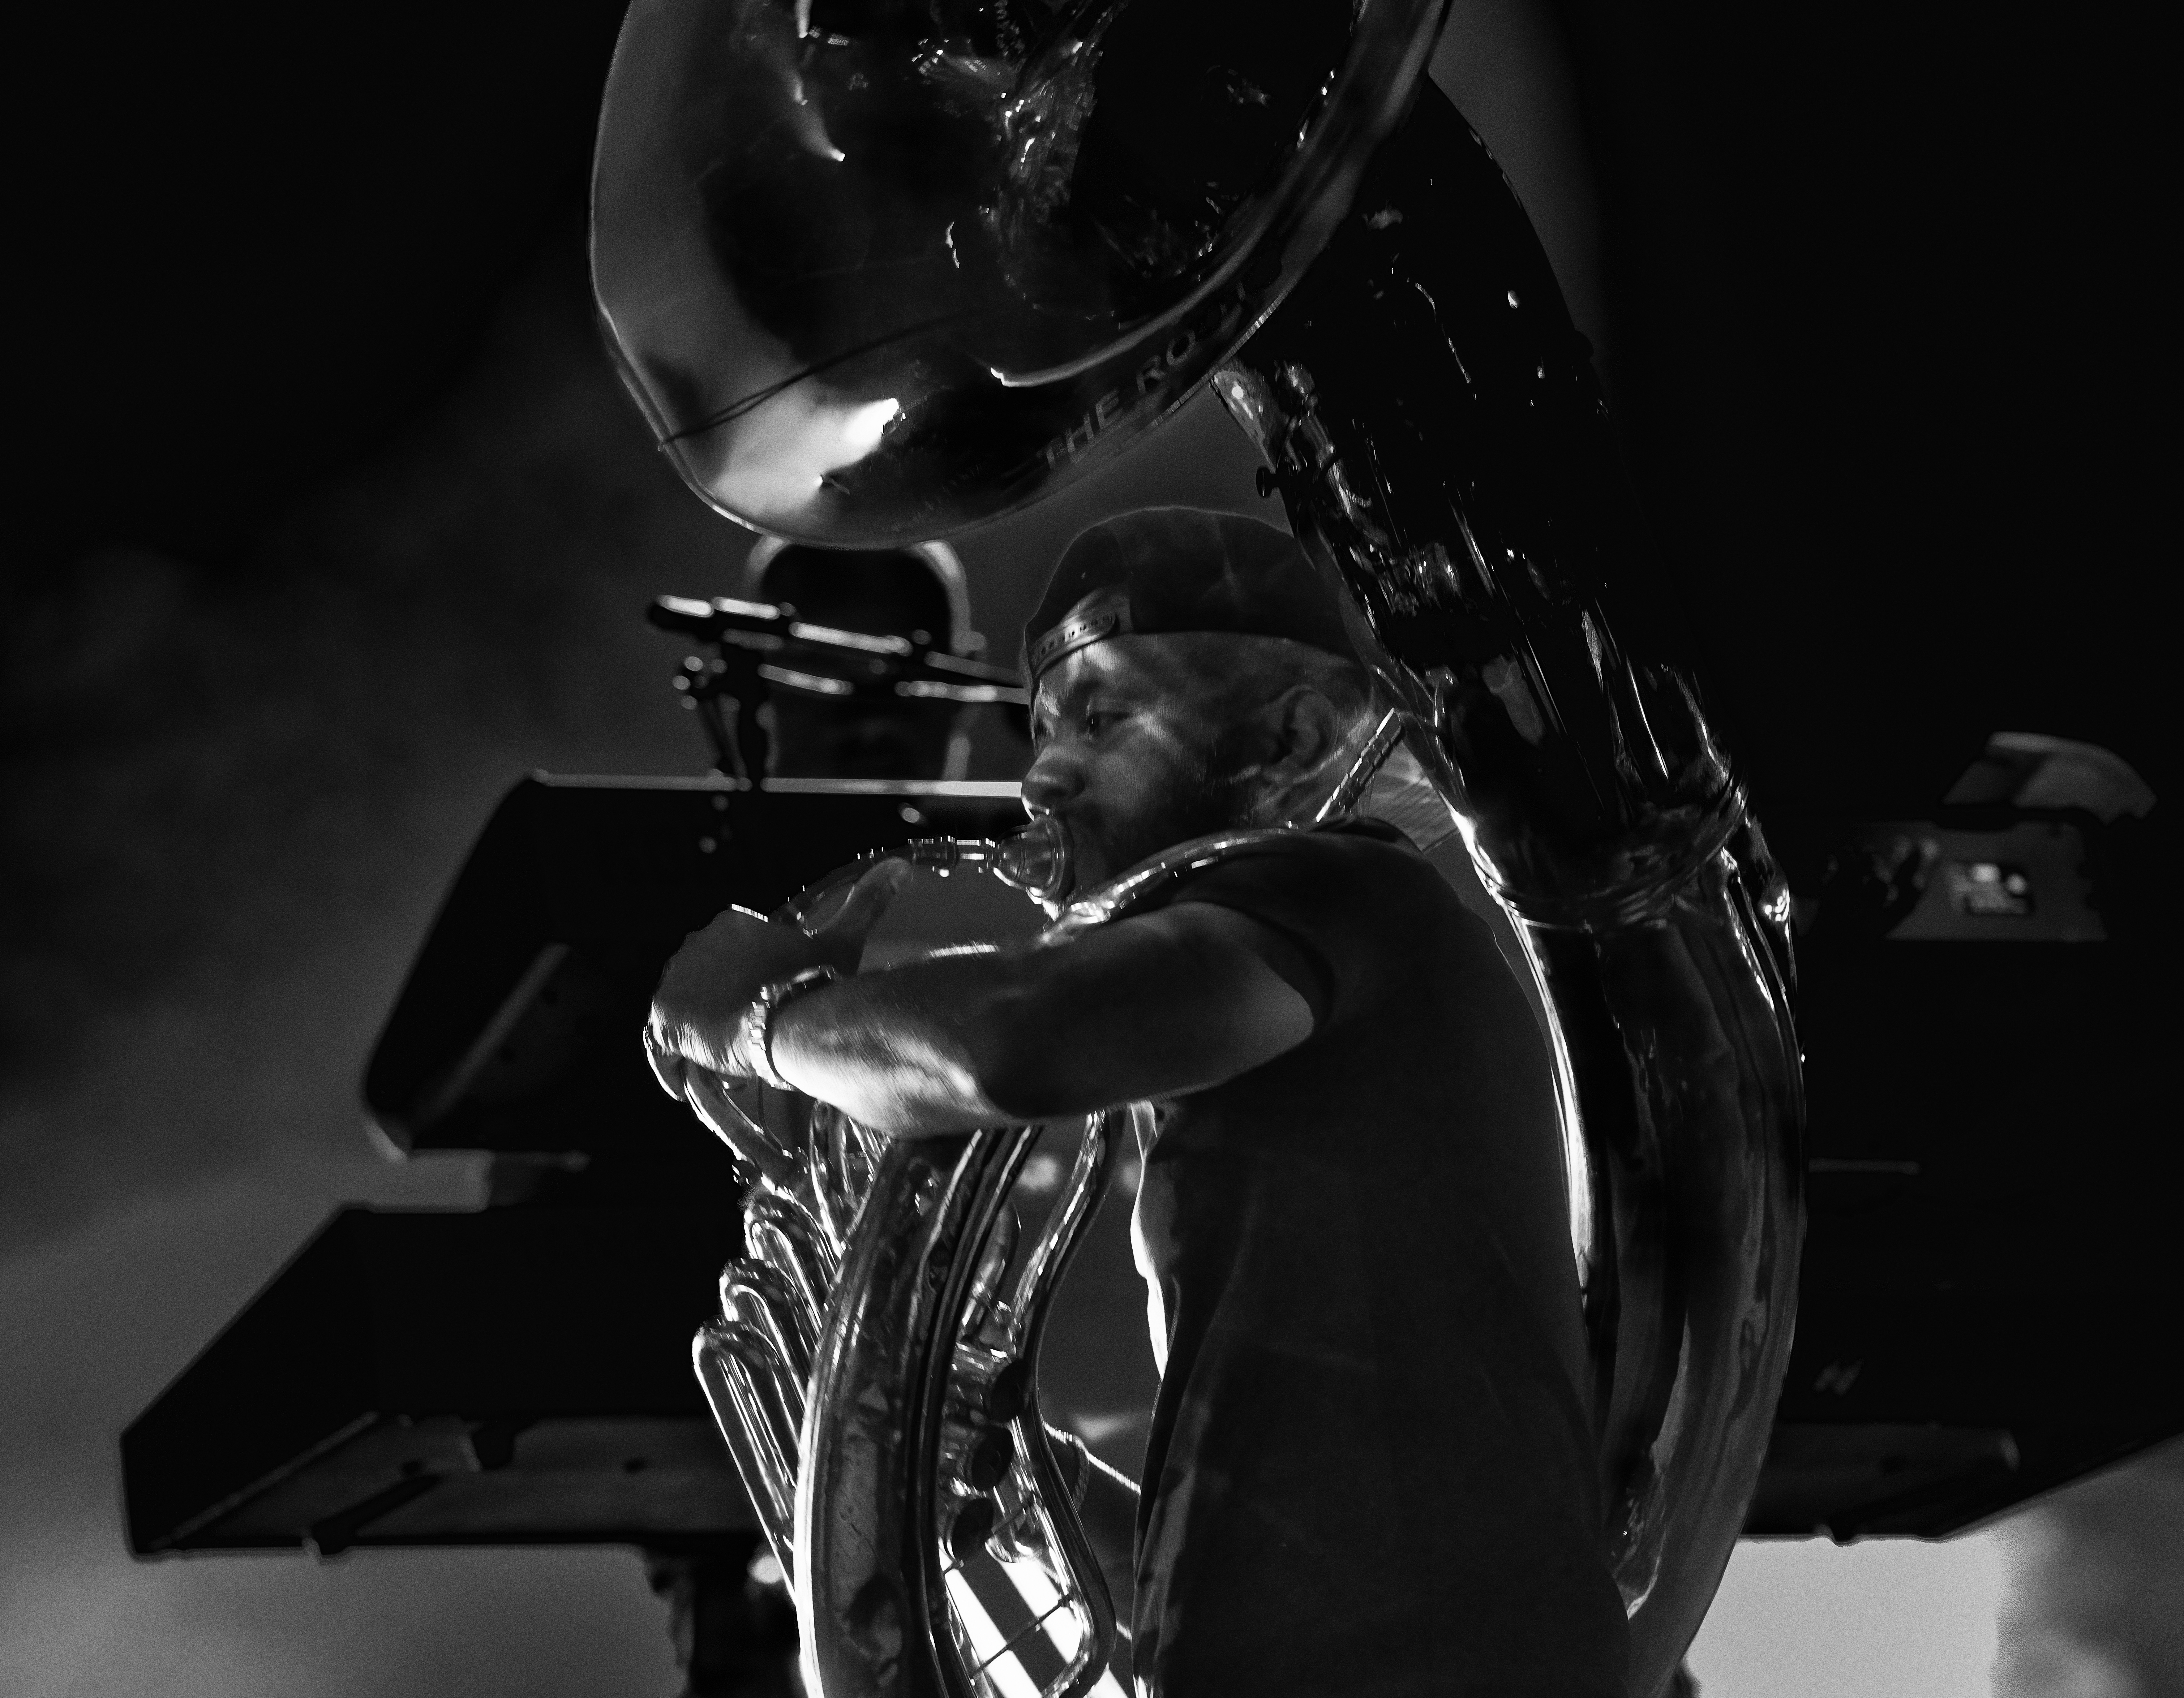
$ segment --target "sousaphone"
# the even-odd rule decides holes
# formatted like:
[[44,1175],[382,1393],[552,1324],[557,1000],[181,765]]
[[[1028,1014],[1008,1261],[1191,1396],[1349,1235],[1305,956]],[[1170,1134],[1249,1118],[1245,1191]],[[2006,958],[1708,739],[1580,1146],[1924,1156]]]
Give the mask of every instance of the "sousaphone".
[[[1441,0],[1168,1],[634,0],[606,88],[594,181],[593,277],[609,342],[664,451],[701,498],[748,526],[822,546],[894,546],[948,536],[1019,509],[1106,460],[1209,382],[1262,452],[1297,537],[1350,594],[1362,644],[1395,711],[1341,799],[1369,808],[1396,771],[1424,777],[1515,929],[1549,1015],[1608,1520],[1601,1533],[1632,1619],[1634,1694],[1664,1684],[1710,1603],[1758,1472],[1791,1339],[1801,1229],[1801,1090],[1787,894],[1679,645],[1589,359],[1525,215],[1484,146],[1423,75],[1443,16]],[[773,1105],[738,1140],[758,1180],[719,1321],[699,1339],[699,1367],[799,1603],[807,1682],[827,1696],[1089,1691],[1113,1661],[1116,1610],[1078,1517],[1097,1464],[1039,1418],[1035,1357],[1055,1281],[1104,1182],[1123,1111],[1097,1118],[1045,1221],[1020,1232],[1009,1200],[1034,1133],[1018,1128],[889,1145],[831,1111]],[[928,860],[994,864],[1034,888],[1056,874],[1039,842],[926,846]],[[1178,866],[1080,900],[1062,924],[1103,924]],[[967,1577],[983,1564],[1006,1574],[1028,1626],[1004,1622]]]

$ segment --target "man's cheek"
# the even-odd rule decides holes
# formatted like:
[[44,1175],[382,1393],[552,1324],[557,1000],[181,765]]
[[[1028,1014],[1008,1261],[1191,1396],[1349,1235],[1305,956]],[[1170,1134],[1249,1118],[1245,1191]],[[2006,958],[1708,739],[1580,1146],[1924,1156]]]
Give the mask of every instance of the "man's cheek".
[[1135,819],[1156,805],[1165,788],[1162,781],[1174,764],[1171,752],[1159,743],[1147,738],[1134,738],[1102,757],[1096,770],[1091,791],[1101,813],[1109,817]]

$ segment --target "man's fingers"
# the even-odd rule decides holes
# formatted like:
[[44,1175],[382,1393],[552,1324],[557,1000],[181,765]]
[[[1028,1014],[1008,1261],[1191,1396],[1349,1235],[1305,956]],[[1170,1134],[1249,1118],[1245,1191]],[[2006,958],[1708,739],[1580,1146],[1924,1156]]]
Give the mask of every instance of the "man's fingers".
[[734,1099],[727,1081],[706,1070],[693,1067],[688,1077],[688,1105],[743,1160],[783,1187],[794,1187],[802,1173],[801,1156],[797,1151],[783,1148],[754,1115]]
[[684,1100],[700,1119],[733,1147],[739,1147],[748,1140],[744,1129],[749,1122],[740,1109],[729,1096],[724,1081],[703,1070],[692,1070],[687,1077]]
[[911,875],[910,864],[899,859],[880,862],[861,877],[833,916],[811,933],[838,965],[853,971],[869,932],[877,925]]
[[867,870],[857,881],[834,916],[814,933],[817,937],[868,931],[884,913],[912,872],[908,861],[889,859]]
[[664,1047],[654,1022],[649,1021],[641,1035],[646,1059],[660,1085],[671,1096],[681,1100],[684,1096],[684,1062],[682,1057]]

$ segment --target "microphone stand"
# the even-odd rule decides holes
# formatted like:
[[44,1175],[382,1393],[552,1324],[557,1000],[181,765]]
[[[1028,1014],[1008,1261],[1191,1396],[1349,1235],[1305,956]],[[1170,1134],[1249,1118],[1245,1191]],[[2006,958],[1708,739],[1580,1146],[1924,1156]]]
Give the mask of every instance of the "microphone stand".
[[758,712],[777,686],[826,697],[861,697],[1000,705],[1028,716],[1029,693],[1013,673],[909,637],[867,633],[801,621],[792,604],[662,595],[646,610],[649,622],[663,632],[692,637],[712,648],[712,657],[687,656],[672,682],[688,707],[697,711],[714,754],[713,771],[757,785],[770,769],[771,739]]

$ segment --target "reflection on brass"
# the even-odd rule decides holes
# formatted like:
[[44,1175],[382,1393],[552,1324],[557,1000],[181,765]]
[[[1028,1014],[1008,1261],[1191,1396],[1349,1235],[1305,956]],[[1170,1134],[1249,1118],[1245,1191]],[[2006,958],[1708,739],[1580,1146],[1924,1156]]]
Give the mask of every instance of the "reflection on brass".
[[[1075,1512],[1085,1459],[1041,1419],[1034,1372],[1039,1331],[1064,1268],[1106,1185],[1115,1147],[1105,1114],[1089,1123],[1071,1172],[1036,1234],[1022,1244],[1010,1190],[1039,1134],[1033,1127],[889,1143],[824,1104],[808,1105],[800,1149],[787,1150],[751,1123],[731,1138],[756,1183],[745,1207],[745,1253],[723,1273],[722,1311],[693,1341],[695,1367],[778,1560],[797,1589],[810,1684],[821,1693],[916,1691],[900,1661],[906,1638],[970,1684],[1005,1656],[1026,1667],[1039,1661],[1019,1637],[1005,1651],[973,1580],[1000,1581],[1021,1600],[1046,1599],[1034,1620],[1058,1691],[1087,1691],[1105,1673],[1117,1644],[1113,1603]],[[990,843],[934,838],[893,853],[934,869],[977,868],[1002,877],[1051,854],[1051,835],[1041,830],[1019,855]],[[803,918],[880,857],[870,857],[815,883],[783,912]]]

